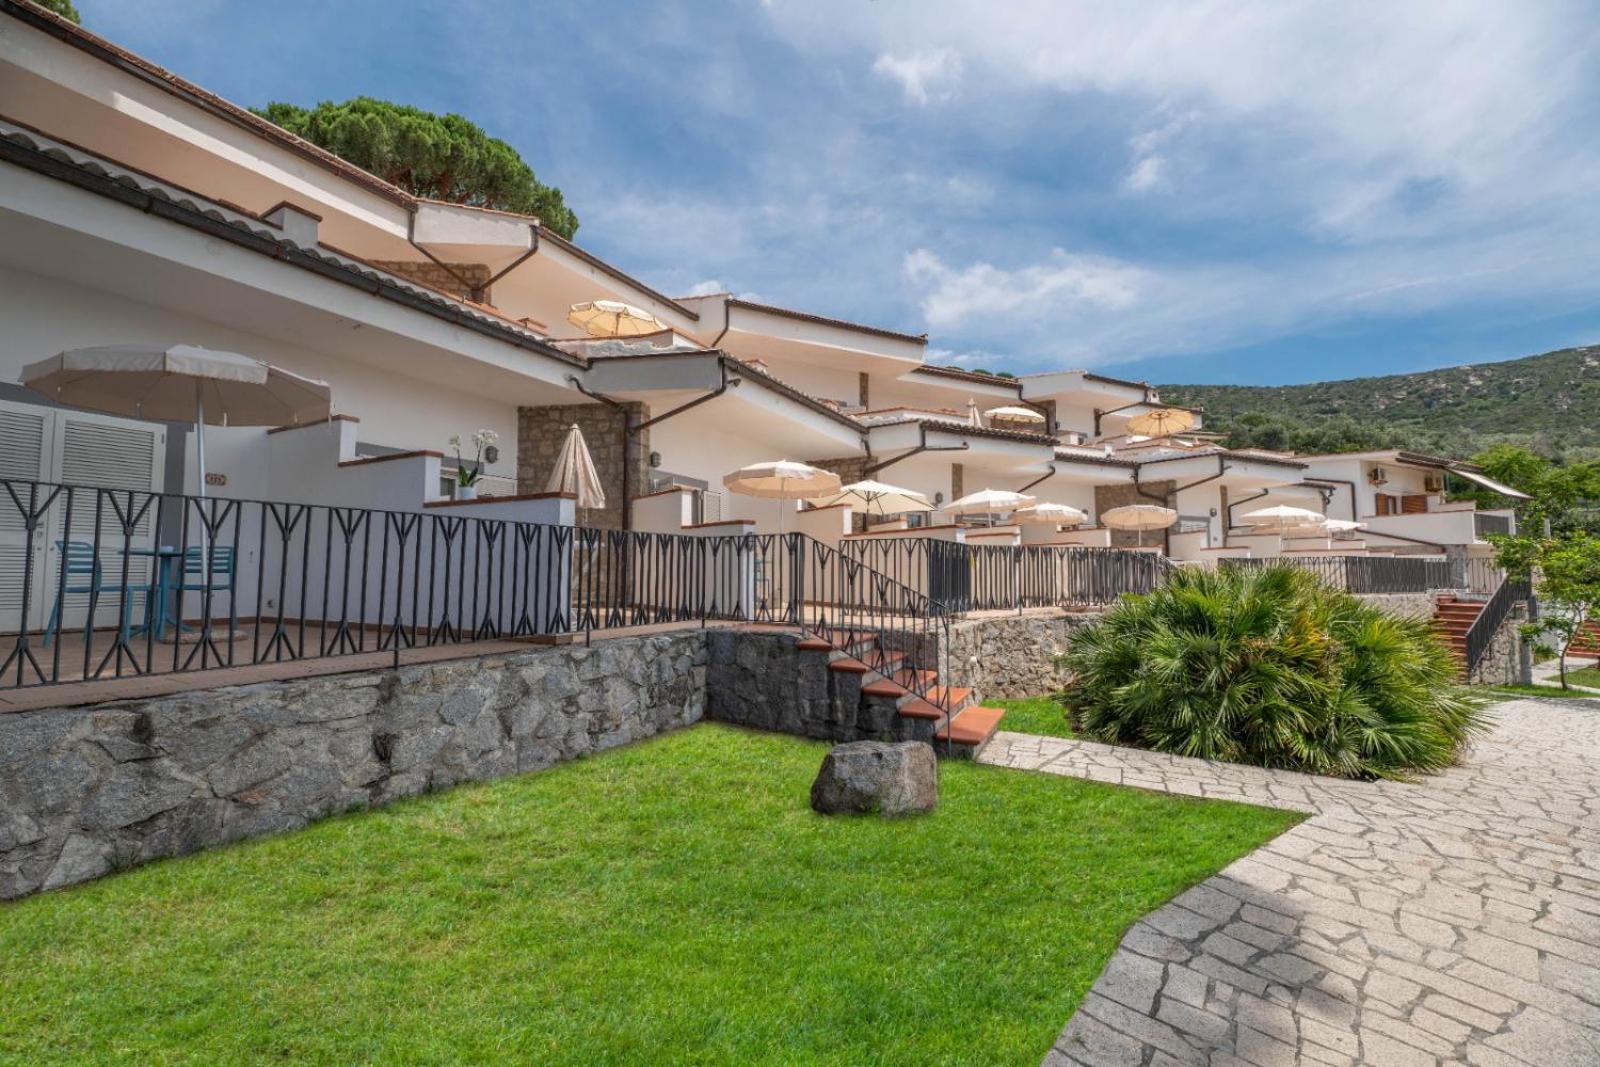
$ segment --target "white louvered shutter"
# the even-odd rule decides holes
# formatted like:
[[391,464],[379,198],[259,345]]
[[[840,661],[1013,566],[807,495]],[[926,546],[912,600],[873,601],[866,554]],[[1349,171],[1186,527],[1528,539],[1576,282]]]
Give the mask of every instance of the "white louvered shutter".
[[[29,488],[19,482],[43,480],[47,476],[50,415],[49,409],[0,401],[0,479],[5,479],[5,489],[0,491],[0,632],[15,631],[20,627],[29,554],[21,509],[30,506]],[[37,623],[49,608],[39,609],[44,587],[42,571],[46,557],[46,530],[39,530],[33,548],[34,569],[29,609],[30,622]]]

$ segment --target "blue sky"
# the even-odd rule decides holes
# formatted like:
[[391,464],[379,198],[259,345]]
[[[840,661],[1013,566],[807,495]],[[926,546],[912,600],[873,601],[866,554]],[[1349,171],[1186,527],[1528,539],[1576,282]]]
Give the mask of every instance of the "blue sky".
[[1021,373],[1077,365],[1164,382],[1292,383],[1507,358],[1600,339],[1600,96],[1600,20],[1593,4],[1456,0],[1451,3],[1102,2],[893,0],[661,0],[634,4],[181,0],[159,5],[77,0],[87,26],[243,105],[373,95],[468,116],[514,145],[580,215],[579,243],[669,293],[726,289],[758,300],[929,334],[936,359]]

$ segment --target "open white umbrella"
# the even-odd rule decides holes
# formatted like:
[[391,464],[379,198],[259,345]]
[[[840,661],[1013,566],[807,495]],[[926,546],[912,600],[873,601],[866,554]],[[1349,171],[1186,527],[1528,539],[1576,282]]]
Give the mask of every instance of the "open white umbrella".
[[988,488],[964,496],[943,506],[942,510],[956,516],[979,515],[995,516],[1012,512],[1035,503],[1037,498],[1016,492]]
[[1016,421],[1022,421],[1043,423],[1047,420],[1044,415],[1038,411],[1018,406],[1002,406],[986,410],[984,414],[992,420],[997,418]]
[[1240,517],[1246,525],[1274,530],[1281,534],[1291,527],[1325,523],[1326,518],[1323,514],[1309,509],[1285,505],[1276,505],[1247,513]]
[[1128,433],[1160,437],[1183,432],[1190,429],[1195,425],[1196,419],[1192,412],[1178,408],[1160,408],[1132,417],[1127,422]]
[[[755,497],[790,501],[803,499],[811,500],[831,492],[837,493],[842,487],[840,477],[835,473],[795,461],[777,460],[752,464],[724,476],[723,484],[732,492]],[[783,510],[779,511],[779,534],[783,533]]]
[[606,498],[589,450],[578,424],[573,424],[570,428],[546,486],[546,492],[572,493],[576,498],[575,507],[580,511],[606,507]]
[[1110,509],[1100,514],[1100,522],[1110,529],[1139,532],[1139,545],[1143,547],[1143,535],[1146,530],[1165,529],[1173,525],[1178,519],[1178,512],[1170,508],[1146,504],[1133,504]]
[[1089,517],[1086,512],[1072,506],[1049,502],[1041,502],[1017,510],[1012,514],[1013,521],[1020,523],[1070,525],[1079,525],[1087,521]]
[[572,305],[567,316],[568,322],[584,330],[590,337],[613,338],[642,336],[657,333],[667,329],[666,325],[646,310],[619,301],[607,300],[595,300]]
[[74,349],[24,367],[20,381],[29,388],[63,404],[132,417],[171,422],[194,422],[197,436],[198,496],[206,496],[204,425],[287,426],[329,418],[332,398],[327,383],[298,375],[243,355],[182,344],[167,346],[132,344]]
[[819,506],[851,505],[867,514],[890,515],[933,511],[933,506],[922,493],[872,480],[864,480],[844,486],[836,493],[813,499],[813,503]]

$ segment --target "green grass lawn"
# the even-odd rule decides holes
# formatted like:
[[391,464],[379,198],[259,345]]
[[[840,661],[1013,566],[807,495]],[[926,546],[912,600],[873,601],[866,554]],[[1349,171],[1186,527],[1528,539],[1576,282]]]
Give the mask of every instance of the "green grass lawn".
[[984,701],[988,706],[1005,708],[1006,713],[1001,721],[1000,729],[1029,734],[1071,738],[1076,736],[1067,722],[1064,709],[1051,695],[1014,699]]
[[1596,699],[1596,695],[1576,690],[1564,691],[1559,688],[1559,682],[1553,679],[1550,685],[1531,685],[1509,684],[1493,686],[1488,690],[1491,695],[1513,698],[1527,696],[1563,699]]
[[1038,1063],[1132,920],[1295,823],[1297,815],[962,763],[943,763],[940,810],[920,819],[822,818],[808,810],[808,788],[826,746],[786,737],[704,725],[548,771],[331,819],[303,831],[130,871],[93,884],[0,907],[0,1060],[10,1063],[242,1064],[247,1063],[835,1064]]
[[[1591,666],[1567,671],[1567,678],[1570,683],[1587,686],[1600,687],[1600,668]],[[1559,684],[1559,679],[1551,678],[1552,683]]]

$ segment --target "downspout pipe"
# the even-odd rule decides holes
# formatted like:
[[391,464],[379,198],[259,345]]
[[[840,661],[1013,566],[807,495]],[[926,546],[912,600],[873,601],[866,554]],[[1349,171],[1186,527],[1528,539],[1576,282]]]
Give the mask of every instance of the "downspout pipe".
[[407,241],[414,248],[456,280],[469,295],[468,299],[482,304],[490,287],[534,255],[539,250],[539,236],[537,225],[529,224],[529,248],[509,264],[486,280],[482,286],[474,285],[448,264],[441,260],[424,246],[416,241],[414,235],[417,208],[413,207],[408,217]]
[[[1147,491],[1140,482],[1141,467],[1136,465],[1134,469],[1134,488],[1140,496],[1159,502],[1161,506],[1167,506],[1170,499],[1175,506],[1177,494],[1181,492],[1221,478],[1229,468],[1225,458],[1218,454],[1218,472],[1182,486],[1176,486],[1166,494],[1158,494]],[[1163,534],[1164,548],[1170,557],[1170,526]]]
[[1142,400],[1107,410],[1094,409],[1093,425],[1095,438],[1101,436],[1101,420],[1103,416],[1120,412],[1137,407],[1145,406],[1151,402],[1147,398]]
[[713,390],[634,426],[623,402],[590,389],[575,376],[568,375],[568,382],[582,394],[623,412],[623,463],[621,492],[623,497],[622,528],[628,530],[632,529],[630,464],[627,458],[629,443],[642,431],[723,395],[731,385],[738,383],[729,376],[726,358],[718,362],[721,378],[720,384]]
[[[1350,497],[1350,521],[1359,521],[1356,483],[1352,480],[1345,479],[1323,478],[1319,477],[1302,482],[1301,484],[1316,487],[1315,483],[1324,483],[1346,487],[1349,491]],[[1325,504],[1331,501],[1331,494]]]
[[1048,472],[1016,491],[1020,494],[1047,480],[1057,473],[1057,468],[1053,462],[1048,465]]
[[958,446],[930,446],[927,442],[927,427],[925,423],[919,423],[919,445],[903,453],[865,468],[864,473],[870,476],[890,466],[925,452],[944,452],[967,451],[970,447],[970,443],[964,441]]

